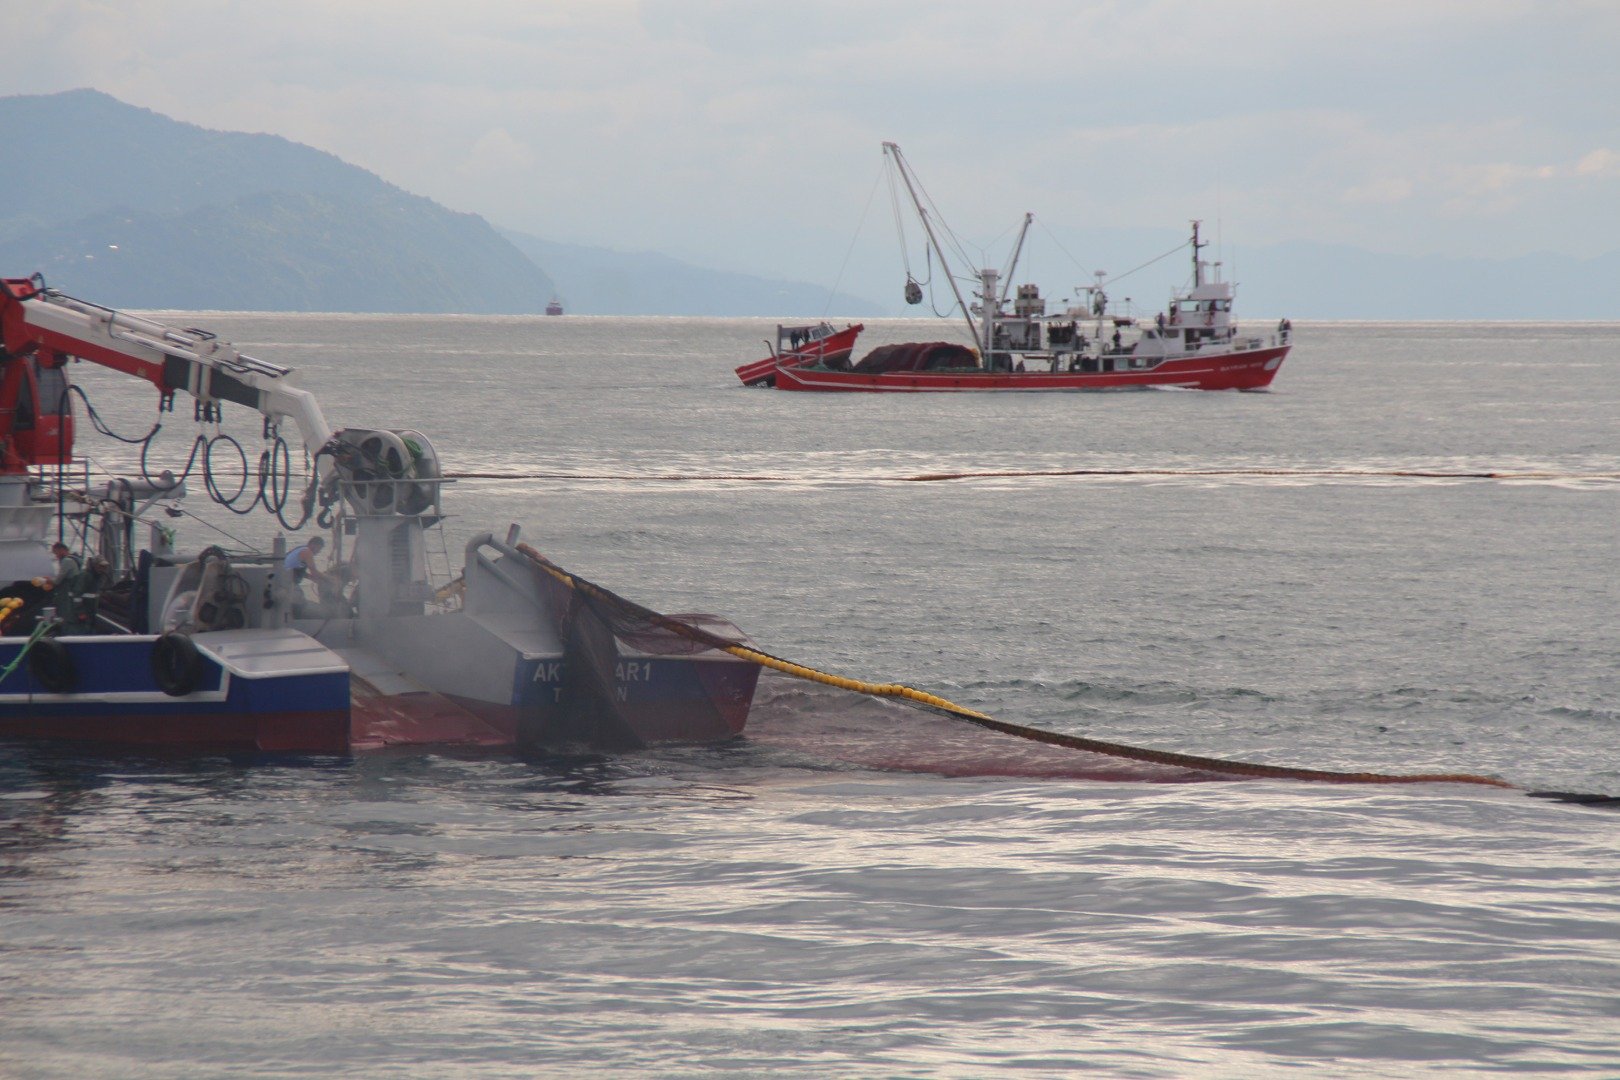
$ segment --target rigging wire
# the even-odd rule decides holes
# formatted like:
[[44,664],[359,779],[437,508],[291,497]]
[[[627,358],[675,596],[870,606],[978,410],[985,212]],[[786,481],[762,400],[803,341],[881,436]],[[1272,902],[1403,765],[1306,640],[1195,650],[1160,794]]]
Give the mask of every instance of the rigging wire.
[[909,239],[906,234],[904,224],[904,216],[901,210],[896,181],[895,170],[889,166],[887,157],[880,174],[887,177],[891,208],[903,262],[908,281],[913,280],[909,258]]
[[1074,265],[1083,275],[1090,275],[1084,265],[1063,245],[1054,232],[1045,225],[1044,220],[1036,219],[1042,230],[1048,238]]
[[[875,180],[842,262],[832,290],[828,293],[826,303],[821,314],[823,321],[829,313],[863,228],[877,194],[878,188],[882,181],[884,171],[881,167]],[[904,244],[902,240],[902,253],[904,257]]]
[[253,552],[257,554],[264,554],[263,550],[223,528],[213,524],[202,517],[180,506],[171,504],[166,507],[166,512],[185,516],[218,533],[228,538],[240,546],[240,550]]
[[[950,244],[963,265],[971,266],[974,261],[964,247],[965,242],[950,228],[938,206],[919,177],[912,173],[911,179],[915,188],[919,193],[919,201],[926,203],[927,209],[919,208],[925,214],[928,208],[932,210],[932,221],[936,228],[936,234],[943,234]],[[965,281],[965,277],[957,279]]]
[[1178,253],[1189,246],[1192,241],[1188,240],[1182,242],[1172,249],[1122,274],[1106,277],[1103,283],[1110,286],[1162,260]]
[[929,273],[927,285],[930,308],[935,316],[942,319],[948,319],[955,315],[961,305],[953,293],[950,304],[943,313],[938,309],[932,282],[932,268],[931,261],[932,249],[928,247],[925,251],[929,261]]

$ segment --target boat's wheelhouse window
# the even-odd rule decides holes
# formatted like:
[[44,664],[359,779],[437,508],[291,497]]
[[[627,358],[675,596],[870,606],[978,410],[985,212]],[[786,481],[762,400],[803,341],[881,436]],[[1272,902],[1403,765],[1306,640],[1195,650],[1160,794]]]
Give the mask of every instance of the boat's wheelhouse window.
[[67,397],[68,383],[62,368],[41,366],[37,372],[39,399],[39,412],[43,415],[56,415],[67,412],[68,407]]
[[28,377],[29,371],[24,367],[18,374],[20,382],[15,405],[13,427],[17,430],[31,430],[34,426],[35,409],[34,404],[34,380]]

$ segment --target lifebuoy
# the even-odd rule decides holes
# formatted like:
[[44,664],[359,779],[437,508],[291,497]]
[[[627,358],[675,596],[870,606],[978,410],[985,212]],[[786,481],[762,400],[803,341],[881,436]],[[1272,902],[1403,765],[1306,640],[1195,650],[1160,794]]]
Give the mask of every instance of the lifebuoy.
[[76,669],[72,658],[65,645],[51,638],[40,638],[31,648],[29,654],[29,671],[34,681],[51,693],[70,693],[76,684]]
[[151,669],[156,683],[165,694],[175,697],[185,696],[195,689],[203,670],[203,661],[199,651],[189,636],[171,631],[160,636],[154,643],[151,655]]

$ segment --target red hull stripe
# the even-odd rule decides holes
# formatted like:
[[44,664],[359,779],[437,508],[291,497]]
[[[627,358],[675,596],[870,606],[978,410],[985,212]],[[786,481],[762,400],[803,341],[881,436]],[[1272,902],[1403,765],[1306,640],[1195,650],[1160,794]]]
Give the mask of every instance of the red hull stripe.
[[1230,389],[1262,389],[1270,384],[1291,346],[1284,346],[1209,357],[1191,357],[1168,360],[1151,369],[1104,372],[1021,372],[965,373],[898,372],[871,374],[778,366],[775,383],[778,389],[805,391],[885,392],[948,392],[1092,390],[1126,389],[1162,386],[1209,390]]

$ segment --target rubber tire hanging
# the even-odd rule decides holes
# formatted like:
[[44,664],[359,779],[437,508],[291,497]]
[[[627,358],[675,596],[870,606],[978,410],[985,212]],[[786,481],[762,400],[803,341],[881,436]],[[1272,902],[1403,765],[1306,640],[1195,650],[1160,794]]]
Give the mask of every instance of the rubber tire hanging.
[[50,693],[70,693],[77,683],[76,667],[66,646],[52,638],[42,638],[33,644],[28,656],[29,671],[34,681]]
[[174,697],[185,696],[193,691],[200,680],[204,665],[199,650],[188,635],[172,632],[163,634],[154,642],[151,654],[151,669],[155,682],[165,694]]

